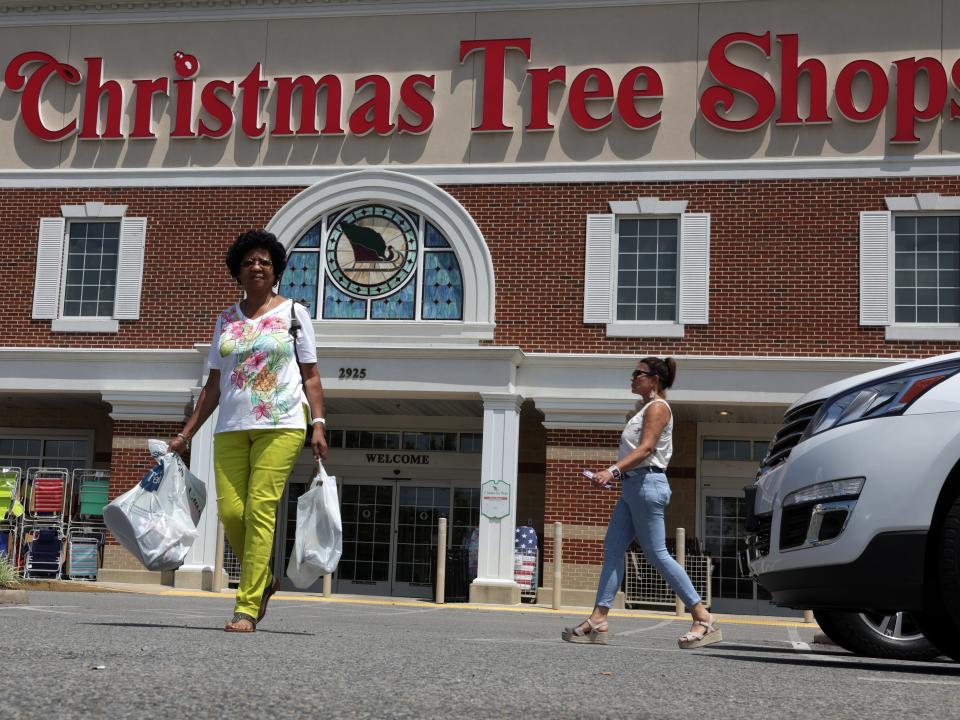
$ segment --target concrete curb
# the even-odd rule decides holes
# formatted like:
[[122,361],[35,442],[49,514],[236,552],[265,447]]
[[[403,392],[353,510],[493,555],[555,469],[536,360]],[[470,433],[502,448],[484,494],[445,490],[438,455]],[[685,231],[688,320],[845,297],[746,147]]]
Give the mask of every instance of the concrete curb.
[[0,605],[22,604],[27,605],[29,604],[27,594],[24,590],[18,589],[0,589]]
[[24,591],[43,591],[66,592],[92,592],[99,593],[124,592],[114,588],[103,586],[98,586],[94,584],[75,580],[68,581],[54,580],[46,580],[26,579],[20,581],[19,587]]

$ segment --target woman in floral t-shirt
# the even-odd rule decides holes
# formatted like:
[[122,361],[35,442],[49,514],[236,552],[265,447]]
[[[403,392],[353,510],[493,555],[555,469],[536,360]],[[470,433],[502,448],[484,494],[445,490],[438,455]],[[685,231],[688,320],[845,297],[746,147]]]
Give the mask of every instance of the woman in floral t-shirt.
[[[219,314],[207,361],[209,377],[183,430],[170,441],[171,450],[180,453],[188,448],[190,439],[216,409],[220,408],[213,441],[218,508],[230,546],[240,559],[241,571],[233,619],[224,626],[228,632],[253,632],[264,615],[270,597],[280,585],[269,570],[277,506],[292,467],[303,446],[306,429],[304,403],[308,403],[313,426],[311,443],[314,459],[325,459],[327,454],[322,386],[316,364],[315,335],[307,310],[273,291],[286,266],[285,249],[272,234],[262,231],[250,231],[239,236],[227,252],[226,264],[246,295],[243,300]],[[300,326],[299,333],[290,333],[294,314]]]

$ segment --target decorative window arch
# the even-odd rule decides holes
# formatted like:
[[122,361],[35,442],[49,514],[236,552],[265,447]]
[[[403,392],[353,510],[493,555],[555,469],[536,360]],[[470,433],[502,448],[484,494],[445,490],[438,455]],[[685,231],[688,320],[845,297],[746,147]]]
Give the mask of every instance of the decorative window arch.
[[398,172],[382,170],[363,170],[344,174],[316,184],[294,197],[278,212],[267,227],[287,248],[290,261],[281,283],[281,293],[305,301],[323,335],[341,337],[462,340],[471,341],[493,338],[495,290],[492,261],[482,234],[469,214],[452,196],[430,182]]

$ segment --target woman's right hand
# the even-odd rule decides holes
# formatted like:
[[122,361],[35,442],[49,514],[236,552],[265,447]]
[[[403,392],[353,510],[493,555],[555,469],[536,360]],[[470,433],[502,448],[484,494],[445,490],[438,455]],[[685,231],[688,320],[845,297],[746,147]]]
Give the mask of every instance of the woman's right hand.
[[171,438],[167,441],[168,449],[169,451],[181,456],[189,449],[188,443],[181,437],[178,435]]

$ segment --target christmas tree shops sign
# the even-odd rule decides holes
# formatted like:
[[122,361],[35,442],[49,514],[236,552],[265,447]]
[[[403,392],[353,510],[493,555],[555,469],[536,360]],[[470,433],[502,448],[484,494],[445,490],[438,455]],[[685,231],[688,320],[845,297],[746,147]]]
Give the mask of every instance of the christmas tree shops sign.
[[501,519],[510,515],[510,484],[501,480],[491,480],[481,485],[481,515],[492,520]]

